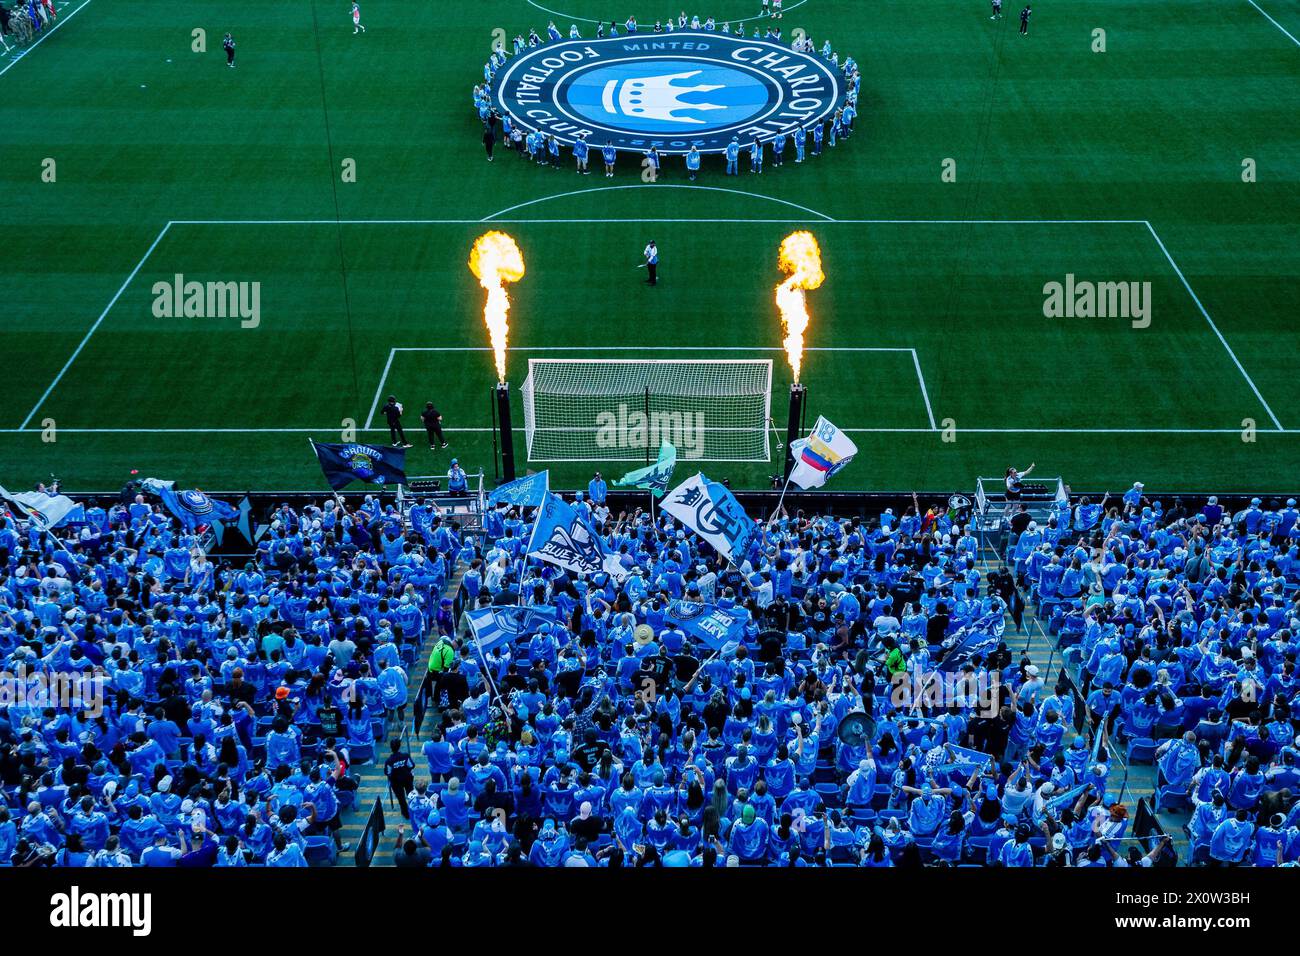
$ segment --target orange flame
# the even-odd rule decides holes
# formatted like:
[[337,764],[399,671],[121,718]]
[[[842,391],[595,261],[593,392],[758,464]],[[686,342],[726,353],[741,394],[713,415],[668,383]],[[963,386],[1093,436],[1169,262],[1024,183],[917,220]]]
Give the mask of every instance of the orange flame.
[[484,310],[484,318],[489,331],[499,382],[505,383],[505,359],[509,327],[507,318],[510,302],[504,283],[516,282],[523,277],[525,270],[522,254],[514,239],[503,232],[489,231],[475,240],[468,265],[488,295]]
[[779,254],[779,267],[790,276],[776,287],[776,303],[779,310],[785,335],[783,342],[793,374],[793,382],[799,383],[805,335],[810,319],[805,298],[805,290],[818,288],[826,278],[822,270],[820,249],[814,236],[809,232],[800,230],[791,234],[782,241]]

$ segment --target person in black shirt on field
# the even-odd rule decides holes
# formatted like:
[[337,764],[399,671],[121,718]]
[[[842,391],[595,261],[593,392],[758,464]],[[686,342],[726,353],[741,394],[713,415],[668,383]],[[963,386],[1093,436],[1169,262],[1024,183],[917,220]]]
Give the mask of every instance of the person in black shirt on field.
[[414,763],[409,753],[402,751],[400,738],[393,738],[390,745],[391,753],[385,763],[384,770],[390,789],[396,797],[403,817],[409,818],[407,796],[414,786]]
[[395,396],[390,395],[381,410],[384,414],[390,430],[390,436],[392,443],[395,447],[412,447],[406,438],[401,422],[401,417],[404,408],[396,401]]
[[1027,36],[1028,32],[1028,23],[1032,12],[1031,7],[1028,3],[1022,10],[1020,14],[1020,35]]
[[235,52],[236,44],[231,34],[227,32],[224,37],[223,42],[223,46],[227,55],[228,67],[235,68]]
[[448,447],[442,431],[442,416],[431,401],[426,403],[425,409],[421,414],[421,418],[427,433],[430,449],[433,450],[437,447],[444,449]]

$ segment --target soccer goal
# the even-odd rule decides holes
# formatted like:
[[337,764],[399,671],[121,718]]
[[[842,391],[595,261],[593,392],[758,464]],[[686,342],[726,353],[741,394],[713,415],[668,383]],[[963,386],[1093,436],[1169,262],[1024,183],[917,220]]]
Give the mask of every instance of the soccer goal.
[[645,461],[654,459],[663,440],[673,443],[679,458],[698,461],[770,461],[769,426],[772,364],[770,360],[661,360],[529,359],[529,373],[522,387],[528,461]]

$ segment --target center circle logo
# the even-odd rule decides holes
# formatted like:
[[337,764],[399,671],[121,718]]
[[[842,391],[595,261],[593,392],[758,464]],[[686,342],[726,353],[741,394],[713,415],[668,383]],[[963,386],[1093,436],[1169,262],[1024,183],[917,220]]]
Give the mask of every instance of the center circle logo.
[[772,42],[710,33],[677,33],[669,35],[636,35],[554,43],[521,52],[498,74],[492,95],[497,109],[528,129],[539,129],[569,146],[582,134],[592,146],[612,143],[617,149],[643,151],[653,146],[666,154],[683,153],[695,146],[702,152],[721,152],[734,137],[743,145],[823,121],[841,102],[842,84],[835,68],[813,54],[798,52]]

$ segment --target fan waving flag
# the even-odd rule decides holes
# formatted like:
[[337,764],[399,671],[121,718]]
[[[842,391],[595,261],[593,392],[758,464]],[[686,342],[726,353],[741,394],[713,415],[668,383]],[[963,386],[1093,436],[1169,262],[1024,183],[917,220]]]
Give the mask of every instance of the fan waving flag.
[[506,504],[524,507],[537,507],[541,505],[549,490],[549,472],[545,470],[501,485],[490,493],[487,500],[488,505]]
[[727,559],[742,560],[759,533],[758,525],[744,512],[739,503],[727,488],[698,473],[669,492],[661,507],[704,539]]
[[678,599],[669,603],[665,617],[691,636],[716,651],[722,650],[727,644],[740,641],[743,637],[744,627],[743,617],[734,611],[711,604]]
[[553,623],[558,620],[558,609],[551,607],[537,607],[513,605],[487,607],[471,611],[467,615],[468,624],[480,649],[486,653],[498,647],[535,633],[545,624]]
[[37,491],[12,493],[0,485],[0,497],[9,501],[16,505],[22,515],[26,517],[39,529],[55,528],[66,523],[84,521],[84,510],[81,505],[64,495],[52,495]]
[[553,494],[547,493],[538,513],[526,549],[526,554],[576,572],[587,574],[607,572],[619,580],[626,576],[626,571],[619,562],[617,556],[608,553],[604,543],[583,513]]
[[374,484],[406,484],[405,465],[406,449],[393,447],[382,448],[360,443],[318,443],[311,441],[321,468],[331,488],[337,491],[356,480]]
[[810,435],[791,444],[791,451],[795,458],[795,465],[790,474],[790,481],[804,489],[819,487],[851,461],[858,449],[852,440],[843,432],[820,415]]
[[648,466],[630,472],[614,482],[614,487],[632,487],[650,491],[655,498],[661,497],[666,491],[676,464],[676,447],[667,440],[663,440],[661,444],[656,462]]
[[212,498],[200,490],[175,491],[174,482],[150,478],[144,480],[141,485],[144,490],[158,496],[168,511],[182,522],[183,527],[189,532],[206,525],[217,525],[221,522],[234,521],[240,518],[239,510],[227,502]]

